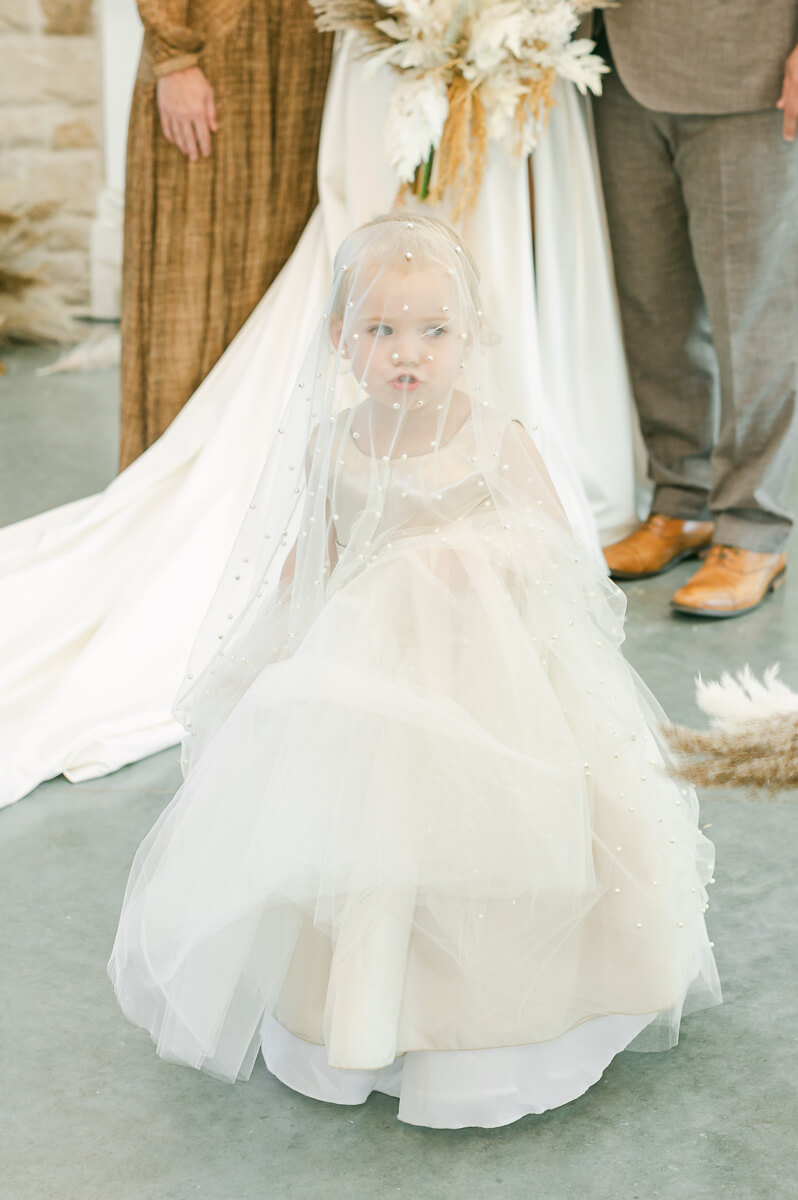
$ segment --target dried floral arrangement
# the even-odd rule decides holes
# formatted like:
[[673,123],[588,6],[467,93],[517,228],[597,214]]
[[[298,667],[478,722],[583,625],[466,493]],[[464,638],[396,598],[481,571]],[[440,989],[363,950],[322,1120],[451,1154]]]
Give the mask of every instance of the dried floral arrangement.
[[475,204],[484,171],[488,141],[497,141],[518,157],[531,153],[548,120],[556,77],[572,81],[582,91],[601,92],[601,75],[608,69],[590,40],[573,38],[582,16],[592,9],[607,6],[607,0],[311,0],[320,30],[353,32],[361,54],[375,66],[389,64],[398,73],[390,101],[386,135],[389,158],[405,186],[412,186],[421,199],[450,200],[454,220]]
[[760,683],[747,667],[735,677],[725,673],[719,681],[707,683],[698,680],[697,703],[711,718],[712,728],[706,732],[670,725],[663,732],[677,756],[675,773],[699,785],[710,787],[737,787],[779,798],[787,792],[798,788],[798,694],[778,680],[778,666],[769,669]]

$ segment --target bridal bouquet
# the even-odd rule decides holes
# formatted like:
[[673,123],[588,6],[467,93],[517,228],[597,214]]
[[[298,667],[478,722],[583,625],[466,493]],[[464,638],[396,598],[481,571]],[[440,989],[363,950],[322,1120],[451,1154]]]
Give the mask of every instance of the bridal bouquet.
[[483,175],[488,140],[496,140],[518,156],[530,154],[546,124],[556,76],[572,81],[582,91],[601,92],[601,75],[608,69],[588,39],[573,39],[582,13],[605,5],[605,0],[311,0],[320,30],[354,31],[362,52],[374,65],[387,64],[396,70],[398,76],[391,96],[386,134],[391,162],[405,185],[413,185],[421,198],[440,199],[451,190],[456,193],[455,218],[475,203]]

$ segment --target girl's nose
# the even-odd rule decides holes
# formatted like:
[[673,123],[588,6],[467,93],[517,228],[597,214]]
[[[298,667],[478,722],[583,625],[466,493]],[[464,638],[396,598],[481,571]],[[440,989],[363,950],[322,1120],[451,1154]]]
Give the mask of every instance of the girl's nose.
[[417,365],[421,357],[420,349],[414,340],[408,339],[398,345],[397,349],[392,352],[391,359],[394,364],[411,365]]

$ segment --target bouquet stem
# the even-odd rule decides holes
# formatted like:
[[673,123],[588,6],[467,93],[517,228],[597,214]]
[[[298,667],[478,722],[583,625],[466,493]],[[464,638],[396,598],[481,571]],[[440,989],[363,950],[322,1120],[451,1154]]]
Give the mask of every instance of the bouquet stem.
[[424,165],[420,183],[419,195],[419,199],[423,201],[427,199],[434,157],[434,147],[431,147],[428,157]]

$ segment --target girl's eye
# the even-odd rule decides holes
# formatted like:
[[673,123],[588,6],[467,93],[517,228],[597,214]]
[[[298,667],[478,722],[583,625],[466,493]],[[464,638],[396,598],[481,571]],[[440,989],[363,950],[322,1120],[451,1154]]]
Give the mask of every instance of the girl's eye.
[[446,332],[446,326],[444,325],[429,326],[425,332],[425,336],[435,337],[437,338]]
[[373,326],[368,329],[368,333],[378,337],[390,336],[393,332],[392,327],[382,324]]

